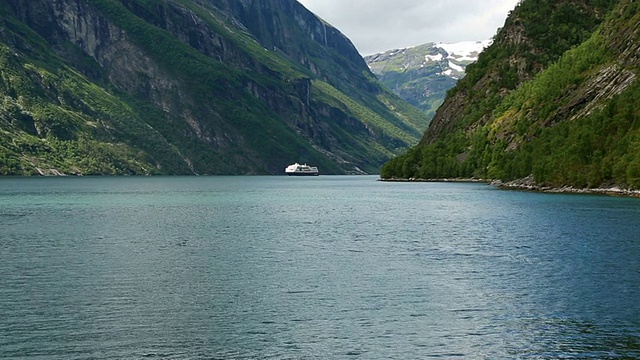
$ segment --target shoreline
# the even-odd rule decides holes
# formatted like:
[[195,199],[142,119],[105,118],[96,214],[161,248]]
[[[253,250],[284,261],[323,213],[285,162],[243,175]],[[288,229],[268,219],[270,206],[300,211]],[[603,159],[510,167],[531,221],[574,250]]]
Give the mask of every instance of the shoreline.
[[524,191],[557,194],[586,194],[595,195],[618,196],[640,198],[640,190],[626,189],[615,186],[604,188],[577,188],[570,186],[555,187],[538,185],[531,177],[505,182],[498,180],[470,178],[455,178],[433,179],[419,179],[415,178],[405,179],[379,179],[379,181],[390,182],[444,182],[477,183],[485,183],[502,190]]
[[454,178],[432,179],[423,179],[419,178],[399,179],[400,178],[385,179],[379,178],[378,181],[389,182],[448,182],[471,183],[484,183],[491,184],[494,180],[471,178]]
[[577,188],[569,186],[555,187],[535,185],[516,184],[509,182],[503,184],[500,180],[490,183],[500,189],[507,190],[513,190],[560,194],[584,194],[597,195],[616,196],[640,198],[640,190],[623,189],[618,187],[602,188]]

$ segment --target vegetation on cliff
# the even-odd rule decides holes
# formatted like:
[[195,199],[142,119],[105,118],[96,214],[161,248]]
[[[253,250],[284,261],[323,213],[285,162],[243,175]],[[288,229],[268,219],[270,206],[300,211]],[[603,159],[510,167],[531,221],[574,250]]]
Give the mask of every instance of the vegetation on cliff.
[[417,142],[429,119],[378,84],[351,43],[343,35],[292,0],[230,2],[223,0],[204,2],[193,0],[109,0],[83,1],[7,0],[0,5],[0,174],[279,174],[290,162],[303,161],[319,166],[323,173],[375,173],[384,162]]
[[491,47],[481,55],[477,64],[468,67],[468,74],[449,95],[420,144],[384,165],[381,172],[382,178],[476,178],[510,180],[532,176],[537,184],[583,188],[610,186],[640,188],[640,107],[640,85],[637,78],[640,62],[640,5],[633,1],[585,1],[561,3],[524,0],[512,13]]

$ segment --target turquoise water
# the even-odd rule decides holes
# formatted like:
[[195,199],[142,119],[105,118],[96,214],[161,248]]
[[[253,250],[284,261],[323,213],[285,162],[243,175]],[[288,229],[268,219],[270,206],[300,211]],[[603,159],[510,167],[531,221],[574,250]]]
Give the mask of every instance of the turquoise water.
[[579,195],[553,195],[499,190],[484,184],[442,183],[384,183],[371,176],[324,176],[309,178],[269,177],[0,178],[0,358],[12,359],[452,359],[640,359],[640,199]]

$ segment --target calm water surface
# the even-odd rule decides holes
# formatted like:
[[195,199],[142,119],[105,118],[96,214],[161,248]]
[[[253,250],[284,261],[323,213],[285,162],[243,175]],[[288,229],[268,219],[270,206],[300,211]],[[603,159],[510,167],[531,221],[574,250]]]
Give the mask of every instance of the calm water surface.
[[483,184],[428,183],[383,183],[374,177],[322,176],[315,178],[270,177],[30,178],[0,178],[0,359],[425,359],[640,359],[640,199],[501,191]]

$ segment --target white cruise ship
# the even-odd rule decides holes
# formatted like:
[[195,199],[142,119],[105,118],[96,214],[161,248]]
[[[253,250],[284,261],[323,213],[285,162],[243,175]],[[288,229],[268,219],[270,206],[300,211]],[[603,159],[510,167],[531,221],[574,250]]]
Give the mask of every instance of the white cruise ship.
[[287,175],[300,176],[315,176],[319,175],[318,168],[310,165],[304,164],[295,163],[295,164],[290,165],[285,168],[285,172]]

